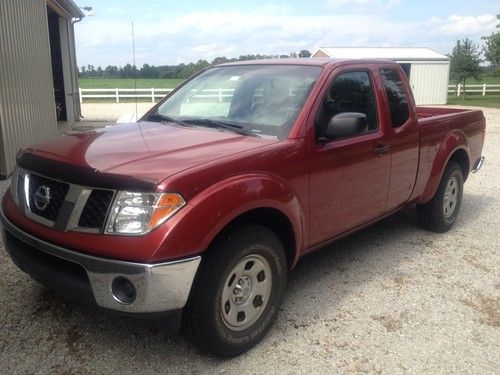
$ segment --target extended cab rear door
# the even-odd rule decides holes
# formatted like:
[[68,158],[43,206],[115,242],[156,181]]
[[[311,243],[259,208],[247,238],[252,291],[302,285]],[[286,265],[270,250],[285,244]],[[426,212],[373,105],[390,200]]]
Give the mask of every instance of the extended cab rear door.
[[[380,115],[383,111],[377,99],[383,91],[374,76],[376,68],[363,64],[341,66],[332,72],[313,109],[314,125],[309,128],[308,139],[310,143],[309,151],[310,178],[309,201],[310,205],[309,226],[309,242],[311,246],[316,245],[375,218],[382,214],[386,205],[389,182],[390,158],[386,148],[387,130]],[[329,119],[338,114],[347,112],[365,113],[369,122],[366,131],[353,136],[336,139],[325,139],[324,135]]]
[[386,142],[389,147],[391,164],[390,171],[389,191],[385,211],[388,212],[407,202],[413,190],[417,173],[419,154],[419,132],[415,106],[411,90],[404,72],[397,66],[392,64],[379,67],[378,72],[384,92],[380,97],[384,103],[383,121],[387,124]]

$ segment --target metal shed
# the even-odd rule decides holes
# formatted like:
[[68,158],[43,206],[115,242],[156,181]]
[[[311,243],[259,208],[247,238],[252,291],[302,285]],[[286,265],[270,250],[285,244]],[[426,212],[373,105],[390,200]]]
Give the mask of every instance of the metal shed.
[[59,132],[80,119],[80,106],[78,98],[77,70],[74,37],[74,23],[82,19],[84,15],[77,5],[70,0],[0,0],[0,178],[8,176],[14,169],[16,152],[23,147],[56,136]]
[[389,48],[385,47],[365,48],[325,47],[320,47],[311,57],[316,58],[377,58],[393,60],[399,63],[409,78],[410,82],[417,105],[435,105],[446,104],[449,78],[449,70],[450,64],[448,56],[436,52],[427,48]]

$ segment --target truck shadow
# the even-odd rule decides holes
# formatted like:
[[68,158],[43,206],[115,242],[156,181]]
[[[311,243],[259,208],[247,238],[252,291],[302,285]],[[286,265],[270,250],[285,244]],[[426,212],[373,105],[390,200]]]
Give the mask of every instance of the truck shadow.
[[[382,283],[392,283],[402,263],[410,262],[427,251],[435,251],[434,242],[440,235],[421,230],[418,226],[414,206],[395,214],[367,228],[303,258],[289,276],[289,281],[281,314],[271,332],[257,348],[233,360],[238,361],[256,352],[269,352],[277,342],[297,330],[313,324],[327,310],[331,312],[342,308],[343,299],[362,289],[365,283],[380,279]],[[214,367],[226,362],[201,355],[196,347],[177,334],[166,334],[160,329],[151,327],[147,322],[138,321],[78,305],[40,287],[34,290],[35,299],[31,318],[42,319],[43,327],[54,332],[44,333],[53,336],[55,341],[66,346],[68,355],[83,365],[113,348],[119,354],[113,357],[127,357],[137,359],[137,368],[161,369],[168,365],[171,371],[189,359],[199,359],[204,365]],[[465,194],[460,219],[453,231],[468,233],[474,231],[472,226],[484,210],[496,198],[479,195]],[[150,367],[157,362],[158,368]]]
[[[300,281],[318,272],[311,272],[312,267],[335,269],[342,271],[347,266],[358,260],[368,261],[372,257],[385,257],[396,267],[398,258],[388,248],[395,244],[402,243],[412,246],[404,246],[401,256],[407,256],[418,251],[420,247],[415,245],[414,240],[419,240],[423,237],[430,238],[437,238],[442,235],[430,232],[419,228],[417,218],[415,205],[400,211],[366,228],[324,247],[301,259],[289,278],[289,282]],[[496,198],[482,195],[464,194],[461,210],[456,225],[449,233],[460,230],[475,223],[488,206],[492,205]]]
[[[452,230],[444,234],[430,232],[419,228],[415,206],[407,208],[375,224],[304,257],[290,274],[287,292],[281,319],[278,326],[286,331],[307,326],[317,318],[325,315],[325,308],[331,312],[342,307],[342,299],[363,291],[364,285],[375,280],[378,287],[389,290],[399,287],[397,284],[410,282],[404,279],[404,269],[428,252],[435,253],[442,251],[442,239],[444,235],[450,238],[472,236],[475,223],[484,215],[485,210],[493,204],[494,197],[464,193],[463,201],[460,214],[455,226]],[[323,300],[329,300],[326,305]]]

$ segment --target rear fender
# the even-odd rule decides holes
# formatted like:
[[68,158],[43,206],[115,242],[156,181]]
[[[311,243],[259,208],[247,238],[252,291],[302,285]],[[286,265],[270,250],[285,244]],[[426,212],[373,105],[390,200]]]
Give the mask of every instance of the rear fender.
[[278,177],[264,174],[246,174],[221,181],[196,196],[166,224],[170,227],[162,245],[154,255],[154,259],[166,259],[179,258],[201,253],[206,250],[217,235],[230,223],[241,215],[249,211],[260,208],[271,208],[279,211],[287,217],[293,228],[295,239],[295,246],[292,266],[296,263],[303,240],[304,219],[302,214],[303,210],[299,199],[284,181]]
[[461,130],[454,130],[449,134],[441,144],[435,155],[433,165],[424,191],[416,203],[423,204],[431,200],[437,190],[445,169],[452,155],[458,150],[464,150],[469,158],[469,166],[470,164],[470,156],[469,147],[466,135]]

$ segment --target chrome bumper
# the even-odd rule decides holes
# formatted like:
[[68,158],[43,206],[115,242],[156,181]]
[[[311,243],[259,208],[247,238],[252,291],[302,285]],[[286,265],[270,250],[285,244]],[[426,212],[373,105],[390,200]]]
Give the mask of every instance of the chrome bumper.
[[476,162],[474,165],[473,170],[472,168],[472,173],[477,173],[480,169],[484,163],[485,159],[484,155],[483,157],[482,155]]
[[[168,262],[151,264],[130,262],[97,257],[80,253],[46,242],[27,233],[9,221],[0,208],[0,221],[5,230],[25,244],[29,246],[52,256],[80,265],[85,271],[88,277],[93,295],[98,306],[108,309],[129,313],[144,313],[163,312],[182,308],[186,304],[195,275],[201,259],[199,256],[181,260]],[[129,280],[135,288],[134,299],[128,303],[121,302],[112,289],[113,281],[117,278]]]

